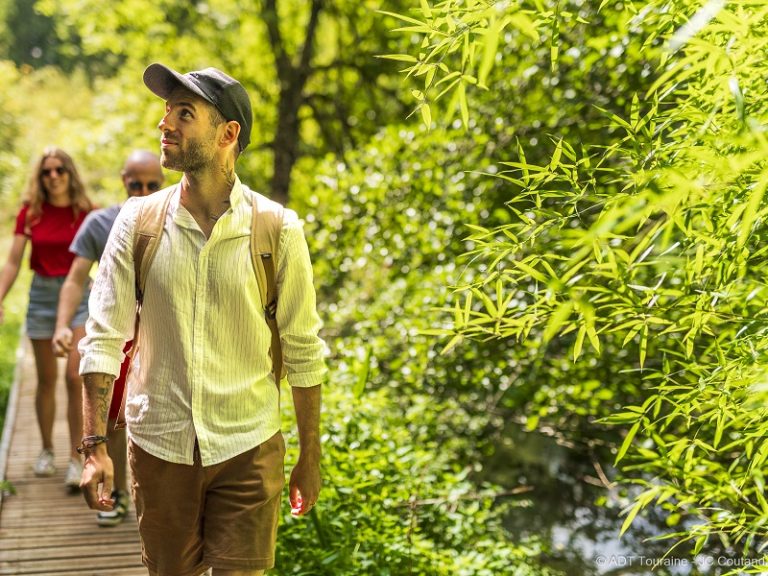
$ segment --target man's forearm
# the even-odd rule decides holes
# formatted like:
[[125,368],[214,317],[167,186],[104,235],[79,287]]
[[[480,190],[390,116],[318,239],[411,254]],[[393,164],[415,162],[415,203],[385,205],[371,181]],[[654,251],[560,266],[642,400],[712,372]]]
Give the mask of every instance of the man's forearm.
[[84,290],[83,286],[76,283],[68,277],[62,286],[60,293],[56,319],[56,328],[69,327],[70,324],[82,299]]
[[60,292],[57,313],[56,328],[59,329],[69,326],[76,313],[78,307],[83,297],[85,286],[89,279],[89,274],[93,261],[81,256],[76,256],[71,266]]
[[83,375],[83,436],[89,436],[96,435],[101,436],[106,435],[107,421],[115,376],[104,373],[88,373]]
[[292,393],[298,428],[301,457],[310,457],[319,459],[321,450],[320,441],[321,385],[310,387],[292,387]]

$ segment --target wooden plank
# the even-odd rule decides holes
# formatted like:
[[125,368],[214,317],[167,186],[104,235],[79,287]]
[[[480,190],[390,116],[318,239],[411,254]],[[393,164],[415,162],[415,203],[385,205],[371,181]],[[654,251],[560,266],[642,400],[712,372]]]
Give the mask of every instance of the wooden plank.
[[135,516],[132,507],[124,523],[115,527],[99,527],[96,523],[96,512],[89,509],[80,494],[71,492],[63,485],[68,459],[68,432],[66,424],[66,394],[63,380],[64,364],[60,363],[61,378],[57,385],[57,418],[54,426],[56,474],[49,478],[36,478],[30,469],[40,449],[41,443],[34,410],[34,394],[36,379],[33,355],[27,340],[21,359],[13,424],[10,430],[5,430],[2,443],[6,449],[5,467],[0,473],[15,489],[16,494],[6,494],[0,502],[0,575],[26,575],[131,576],[146,575],[146,570],[141,563],[141,550]]

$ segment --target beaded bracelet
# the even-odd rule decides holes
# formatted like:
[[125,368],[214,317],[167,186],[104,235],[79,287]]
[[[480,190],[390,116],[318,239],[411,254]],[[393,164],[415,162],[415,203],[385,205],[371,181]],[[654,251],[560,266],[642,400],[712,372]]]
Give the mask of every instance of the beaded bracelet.
[[82,438],[81,443],[76,449],[79,454],[83,454],[87,453],[100,444],[108,442],[108,437],[101,435],[91,435]]

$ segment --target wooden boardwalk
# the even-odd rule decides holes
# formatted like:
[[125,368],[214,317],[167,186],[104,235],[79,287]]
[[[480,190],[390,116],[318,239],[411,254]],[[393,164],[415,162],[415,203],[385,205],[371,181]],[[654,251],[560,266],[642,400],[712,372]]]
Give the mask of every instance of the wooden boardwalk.
[[66,397],[63,376],[57,387],[57,417],[54,430],[57,472],[52,478],[35,478],[30,467],[40,450],[41,444],[34,411],[35,371],[33,355],[26,337],[18,359],[17,376],[8,410],[6,427],[0,447],[0,480],[5,479],[16,489],[16,495],[3,495],[0,501],[0,575],[143,576],[147,574],[141,563],[139,541],[133,507],[124,523],[116,527],[100,527],[96,524],[94,511],[88,509],[80,493],[70,494],[63,485],[69,451],[65,449],[69,438],[65,419]]

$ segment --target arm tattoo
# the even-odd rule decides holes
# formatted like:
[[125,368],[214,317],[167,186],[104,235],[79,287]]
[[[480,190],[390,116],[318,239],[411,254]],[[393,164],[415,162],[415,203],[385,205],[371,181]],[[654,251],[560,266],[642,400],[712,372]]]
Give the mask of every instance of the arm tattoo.
[[110,376],[104,379],[104,386],[99,387],[96,392],[97,392],[96,403],[97,417],[106,422],[108,416],[111,400],[113,385],[115,378]]
[[84,375],[83,414],[83,425],[86,435],[93,434],[103,434],[105,426],[107,422],[108,415],[115,376],[104,373],[90,373]]

